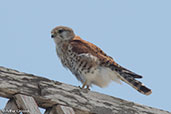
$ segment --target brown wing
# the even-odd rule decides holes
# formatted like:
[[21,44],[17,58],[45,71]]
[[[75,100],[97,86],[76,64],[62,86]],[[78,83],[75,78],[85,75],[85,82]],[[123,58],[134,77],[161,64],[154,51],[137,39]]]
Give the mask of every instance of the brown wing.
[[106,55],[108,54],[106,54],[99,48],[93,44],[82,39],[78,36],[77,36],[69,43],[72,45],[73,49],[73,51],[79,54],[84,53],[90,53],[94,56],[99,57],[98,55],[106,57],[110,57]]
[[109,56],[100,49],[100,48],[93,44],[82,39],[78,36],[76,36],[70,43],[71,46],[72,44],[72,51],[73,51],[79,54],[86,53],[88,53],[98,58],[100,62],[100,66],[110,67],[113,71],[114,70],[120,74],[121,73],[123,73],[129,76],[131,76],[135,78],[141,78],[143,77],[119,65],[114,61],[112,57]]

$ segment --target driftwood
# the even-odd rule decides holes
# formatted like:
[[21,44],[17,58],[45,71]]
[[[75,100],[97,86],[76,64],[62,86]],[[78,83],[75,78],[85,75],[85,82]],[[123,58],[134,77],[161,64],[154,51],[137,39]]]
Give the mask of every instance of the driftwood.
[[14,114],[18,114],[20,113],[16,111],[18,111],[18,108],[16,104],[14,99],[10,99],[7,103],[3,111],[4,113],[9,114],[7,113],[11,114],[10,113]]
[[21,112],[25,113],[24,112],[28,114],[41,114],[41,113],[33,97],[19,94],[18,94],[14,96],[14,98],[16,102],[18,109],[22,110],[21,111]]
[[[47,109],[45,114],[50,114],[50,112],[54,109],[60,111],[55,113],[59,113],[62,110],[64,114],[65,110],[70,112],[74,114],[90,114],[94,113],[101,114],[171,114],[170,112],[165,111],[158,109],[142,105],[137,104],[133,102],[126,101],[121,99],[106,95],[91,91],[87,92],[83,90],[81,90],[77,87],[59,82],[57,81],[49,80],[49,79],[38,76],[32,75],[34,74],[29,74],[6,68],[2,67],[0,67],[0,96],[3,97],[11,99],[18,99],[22,100],[22,96],[15,96],[19,94],[20,94],[33,97],[39,107]],[[2,112],[1,110],[0,113]]]

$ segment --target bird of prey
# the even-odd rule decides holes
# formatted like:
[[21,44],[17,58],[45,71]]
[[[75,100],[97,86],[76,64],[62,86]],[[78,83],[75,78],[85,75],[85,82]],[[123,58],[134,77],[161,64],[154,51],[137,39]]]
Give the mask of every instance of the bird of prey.
[[94,84],[100,87],[106,87],[111,81],[115,81],[116,82],[121,83],[121,81],[125,82],[135,89],[141,93],[146,95],[150,95],[152,93],[151,89],[148,88],[135,78],[142,78],[142,76],[135,73],[121,66],[114,61],[112,57],[109,56],[98,47],[95,45],[89,42],[84,40],[75,34],[73,30],[71,28],[63,26],[56,26],[51,32],[51,37],[54,41],[56,45],[56,50],[57,54],[61,61],[62,65],[70,70],[82,84],[83,84],[81,88],[84,89],[89,89],[90,86]]

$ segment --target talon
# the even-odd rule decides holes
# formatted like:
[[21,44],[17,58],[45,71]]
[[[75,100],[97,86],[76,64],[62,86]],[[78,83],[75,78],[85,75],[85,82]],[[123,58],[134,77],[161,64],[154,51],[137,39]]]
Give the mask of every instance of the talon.
[[88,84],[86,89],[89,91],[90,91],[90,86],[89,88]]
[[[82,92],[88,93],[90,90],[89,85],[87,85],[87,81],[85,81],[82,86],[83,87],[77,86],[82,90],[84,91]],[[86,89],[85,87],[86,85]]]

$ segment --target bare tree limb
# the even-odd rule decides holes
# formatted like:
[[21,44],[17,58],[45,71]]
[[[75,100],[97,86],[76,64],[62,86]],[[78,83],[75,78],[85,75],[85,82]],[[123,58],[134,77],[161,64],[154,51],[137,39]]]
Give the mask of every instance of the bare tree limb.
[[76,114],[81,113],[87,113],[108,114],[115,114],[113,113],[120,114],[171,114],[170,112],[165,111],[158,109],[150,107],[137,104],[133,102],[131,102],[117,98],[110,96],[91,91],[87,93],[81,90],[77,87],[76,87],[56,81],[50,80],[49,79],[34,75],[16,71],[17,70],[7,69],[9,68],[0,67],[0,96],[2,97],[9,98],[13,98],[13,96],[17,94],[21,94],[31,96],[34,98],[39,107],[46,108],[44,109],[51,108],[56,105],[60,105],[70,107],[72,107],[76,113]]

